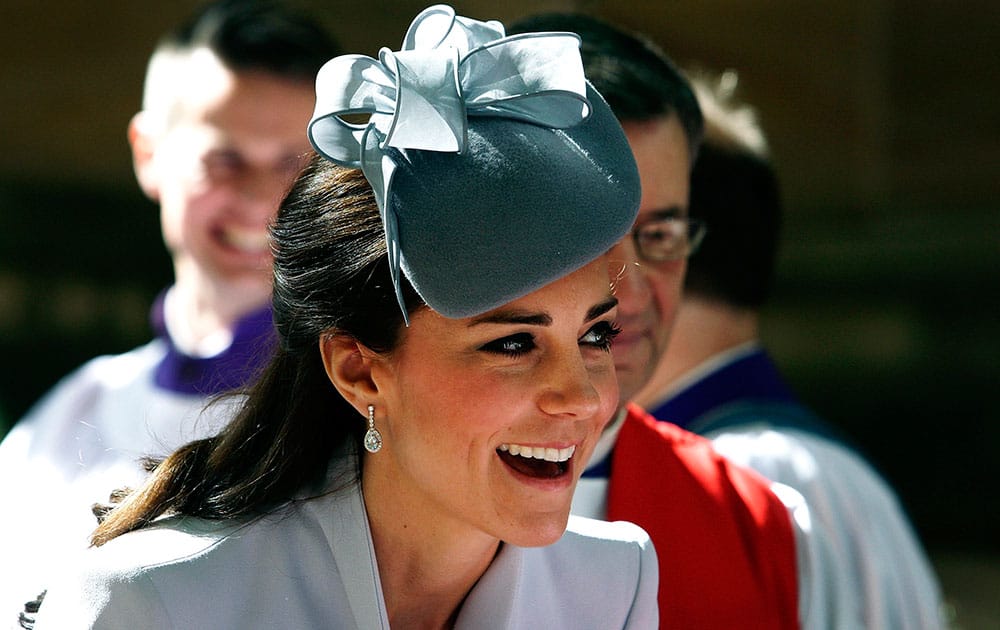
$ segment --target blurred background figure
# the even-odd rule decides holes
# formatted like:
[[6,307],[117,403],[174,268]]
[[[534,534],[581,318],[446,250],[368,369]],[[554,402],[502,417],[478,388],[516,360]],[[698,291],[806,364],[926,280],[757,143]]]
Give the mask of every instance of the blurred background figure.
[[760,309],[765,305],[773,283],[783,208],[778,183],[754,109],[736,99],[737,75],[733,70],[717,75],[707,72],[694,73],[692,83],[705,119],[705,135],[691,175],[690,215],[708,226],[701,248],[690,257],[681,301],[670,342],[647,386],[634,399],[658,418],[710,437],[718,450],[731,459],[800,492],[806,499],[816,531],[828,537],[835,552],[821,564],[813,587],[837,594],[826,610],[810,609],[805,620],[807,627],[936,628],[940,623],[940,593],[935,576],[915,534],[892,489],[839,432],[803,406],[782,377],[760,339]]
[[65,378],[18,422],[0,445],[0,503],[15,507],[0,527],[0,611],[11,616],[43,586],[46,574],[68,549],[84,547],[96,523],[90,506],[107,500],[111,490],[143,479],[142,457],[166,454],[179,445],[217,430],[230,414],[225,405],[201,412],[212,395],[244,385],[269,356],[275,340],[269,307],[271,255],[266,229],[310,149],[304,130],[314,107],[313,81],[320,66],[339,52],[333,39],[314,19],[275,3],[225,0],[206,5],[160,41],[149,61],[141,111],[129,122],[128,133],[136,177],[143,192],[159,205],[163,238],[172,259],[175,282],[156,299],[151,315],[156,339],[123,355],[96,357]]

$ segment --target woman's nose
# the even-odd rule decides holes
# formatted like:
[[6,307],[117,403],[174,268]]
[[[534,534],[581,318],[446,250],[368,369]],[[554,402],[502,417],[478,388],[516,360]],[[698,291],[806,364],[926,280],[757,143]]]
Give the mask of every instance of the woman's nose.
[[561,354],[574,356],[561,356],[550,361],[543,367],[543,387],[539,399],[539,406],[547,415],[570,418],[587,418],[601,411],[602,399],[594,380],[595,376],[587,366],[577,347],[571,352],[566,352]]

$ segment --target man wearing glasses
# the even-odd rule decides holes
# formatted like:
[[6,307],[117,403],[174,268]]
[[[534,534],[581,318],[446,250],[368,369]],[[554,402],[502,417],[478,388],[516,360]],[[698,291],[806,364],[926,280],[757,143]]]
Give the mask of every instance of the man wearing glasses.
[[[689,260],[681,300],[668,347],[649,382],[633,400],[658,418],[711,438],[716,449],[727,457],[801,493],[808,505],[814,531],[827,539],[833,552],[814,566],[817,571],[800,598],[813,604],[803,608],[802,621],[804,627],[941,628],[941,593],[934,572],[893,489],[835,428],[821,420],[800,402],[784,380],[759,339],[759,315],[773,282],[782,210],[777,179],[752,109],[732,98],[737,76],[732,71],[716,76],[697,76],[691,80],[706,121],[706,133],[692,171],[689,212],[707,222],[711,231],[700,251]],[[649,259],[640,248],[640,264]]]
[[[756,344],[756,314],[722,322],[696,362],[679,370],[664,366],[666,353],[704,337],[697,326],[720,314],[703,309],[693,318],[687,317],[698,294],[693,288],[715,269],[699,255],[689,260],[704,239],[706,254],[747,242],[742,250],[758,251],[744,260],[731,251],[721,264],[733,275],[763,275],[769,284],[777,237],[777,217],[741,217],[743,209],[724,212],[725,224],[703,214],[703,197],[733,184],[701,181],[698,172],[719,149],[718,125],[732,122],[707,109],[705,118],[691,85],[660,50],[642,39],[584,15],[547,15],[532,17],[512,26],[511,32],[550,30],[578,32],[587,76],[607,100],[623,126],[636,158],[643,191],[635,227],[612,251],[621,332],[613,348],[623,407],[604,433],[574,496],[573,513],[591,517],[635,521],[648,531],[657,549],[660,567],[660,620],[663,627],[734,628],[939,628],[940,592],[890,489],[855,455],[850,476],[865,490],[846,494],[832,511],[871,513],[872,532],[851,531],[825,519],[832,509],[819,497],[819,517],[814,517],[809,485],[794,476],[762,477],[733,460],[769,475],[758,457],[723,458],[716,449],[719,433],[711,443],[677,426],[686,416],[655,418],[634,403],[668,402],[681,386],[675,377],[698,364],[684,382],[691,386],[742,353],[774,369]],[[711,418],[714,404],[725,406],[735,399],[709,394],[700,400]],[[739,377],[736,384],[753,387],[756,381]],[[838,467],[823,474],[837,476]],[[748,236],[748,225],[759,229]]]
[[[621,121],[637,161],[642,187],[639,212],[633,231],[609,251],[618,305],[617,324],[622,330],[613,347],[621,407],[604,432],[575,493],[572,513],[595,518],[633,521],[647,530],[656,547],[659,564],[659,603],[661,627],[712,629],[798,629],[798,566],[795,518],[809,513],[799,497],[790,495],[786,505],[764,478],[725,459],[712,448],[711,442],[669,423],[660,422],[630,401],[648,379],[669,341],[688,258],[706,232],[702,224],[687,216],[690,171],[702,133],[702,116],[690,85],[661,53],[604,24],[582,16],[550,15],[526,19],[509,31],[569,31],[581,34],[585,71]],[[609,84],[620,77],[627,85]]]

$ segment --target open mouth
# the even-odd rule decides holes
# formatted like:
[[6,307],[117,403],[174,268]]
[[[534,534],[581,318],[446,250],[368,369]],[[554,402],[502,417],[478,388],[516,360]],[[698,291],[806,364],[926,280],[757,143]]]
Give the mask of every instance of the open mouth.
[[520,473],[530,477],[550,479],[559,477],[567,473],[569,469],[569,463],[576,449],[576,445],[563,448],[551,448],[526,446],[515,444],[501,444],[497,449],[497,453],[506,464]]

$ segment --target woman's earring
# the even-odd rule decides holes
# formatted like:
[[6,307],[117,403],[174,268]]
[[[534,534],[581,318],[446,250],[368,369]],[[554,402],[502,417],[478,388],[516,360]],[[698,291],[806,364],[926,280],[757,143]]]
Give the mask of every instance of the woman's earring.
[[364,446],[367,451],[371,453],[376,453],[381,449],[383,442],[381,434],[374,426],[374,415],[375,409],[374,405],[368,405],[368,429],[364,437]]

